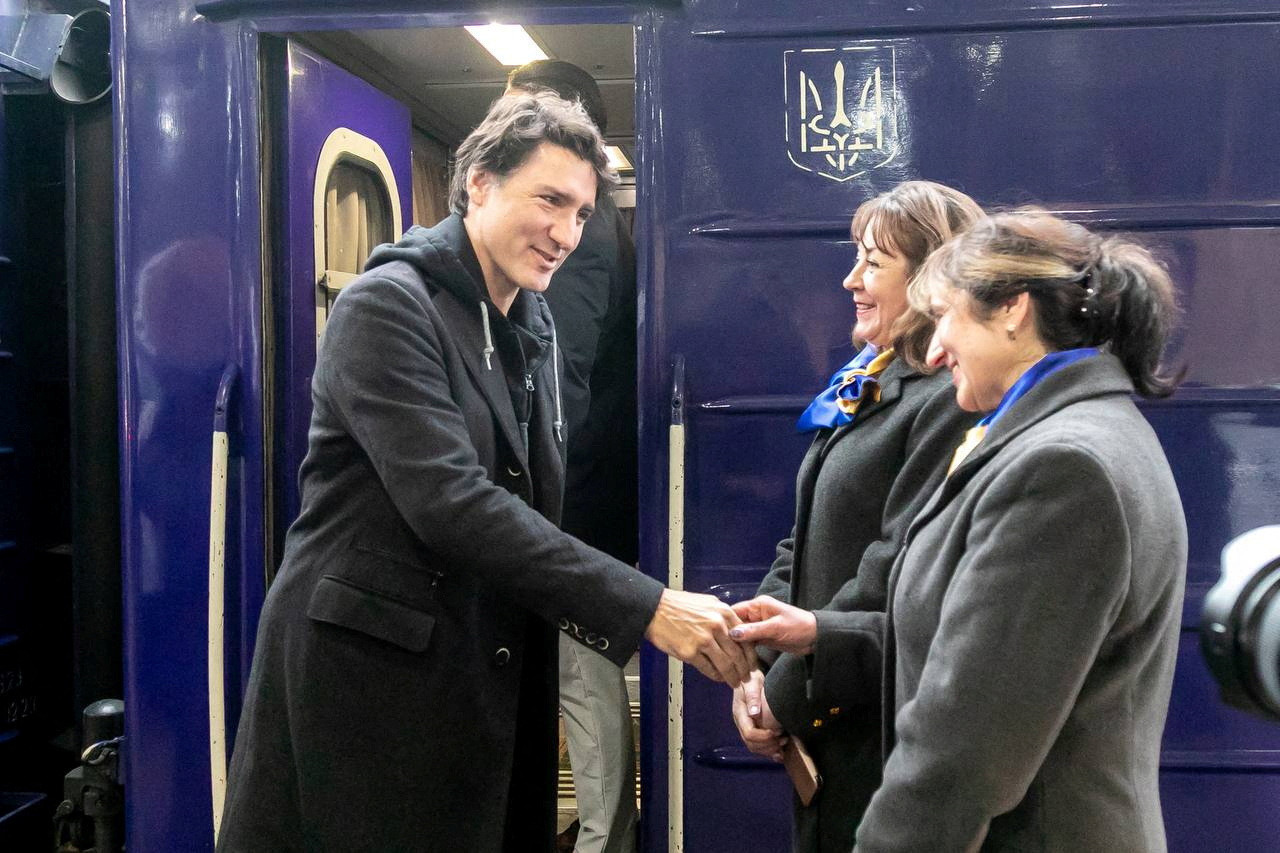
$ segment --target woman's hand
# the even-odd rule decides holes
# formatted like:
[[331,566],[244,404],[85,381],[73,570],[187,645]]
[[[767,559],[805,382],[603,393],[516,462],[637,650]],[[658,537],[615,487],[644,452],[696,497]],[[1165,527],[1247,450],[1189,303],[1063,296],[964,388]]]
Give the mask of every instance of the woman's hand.
[[741,737],[748,750],[755,754],[767,757],[778,762],[782,762],[782,748],[787,740],[780,725],[769,708],[764,690],[764,677],[760,669],[755,669],[746,681],[733,689],[732,715]]
[[744,623],[733,628],[729,635],[738,642],[758,644],[784,652],[799,654],[811,654],[816,641],[817,623],[814,613],[782,602],[768,596],[760,596],[754,599],[733,605],[733,610]]

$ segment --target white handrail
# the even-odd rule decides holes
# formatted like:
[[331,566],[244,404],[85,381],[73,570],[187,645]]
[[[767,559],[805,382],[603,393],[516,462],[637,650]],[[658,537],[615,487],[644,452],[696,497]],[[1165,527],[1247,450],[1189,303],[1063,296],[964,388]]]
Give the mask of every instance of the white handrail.
[[[668,587],[675,590],[684,590],[684,493],[685,429],[683,417],[684,358],[678,356],[674,371],[671,419],[669,429],[668,557]],[[672,655],[668,660],[667,746],[668,752],[668,853],[683,853],[684,764],[683,760],[684,666],[682,661]]]
[[224,647],[225,581],[225,508],[228,443],[227,434],[215,432],[213,439],[213,470],[211,482],[208,616],[208,659],[209,733],[214,841],[216,845],[225,798],[226,782],[226,766]]
[[216,847],[225,801],[227,778],[225,676],[225,580],[226,504],[229,446],[227,427],[227,411],[231,389],[236,378],[236,369],[229,366],[222,376],[216,397],[211,466],[208,583],[207,633],[209,738],[213,840]]

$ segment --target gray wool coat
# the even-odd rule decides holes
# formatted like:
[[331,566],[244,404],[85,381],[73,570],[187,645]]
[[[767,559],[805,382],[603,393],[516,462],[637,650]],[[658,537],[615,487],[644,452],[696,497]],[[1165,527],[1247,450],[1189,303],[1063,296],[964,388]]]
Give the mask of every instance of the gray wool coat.
[[790,537],[779,543],[775,560],[758,591],[816,612],[819,635],[811,657],[760,651],[767,667],[766,693],[772,711],[787,731],[802,738],[823,776],[823,791],[810,807],[795,805],[794,848],[805,853],[846,853],[852,847],[858,822],[879,781],[881,768],[880,677],[884,615],[889,572],[911,520],[941,480],[953,451],[978,416],[959,410],[948,372],[924,376],[897,358],[880,375],[881,396],[878,402],[865,404],[852,424],[818,432],[798,470],[795,526]]
[[871,802],[857,836],[860,853],[892,851],[1164,851],[1165,841],[1158,790],[1159,755],[1176,655],[1187,555],[1186,529],[1178,492],[1157,437],[1131,400],[1132,384],[1116,358],[1104,354],[1072,364],[1045,378],[994,425],[982,443],[946,481],[909,529],[908,543],[891,577],[885,703],[891,746],[882,786]]
[[[510,328],[485,296],[461,219],[454,215],[432,229],[413,228],[398,244],[376,249],[367,272],[345,289],[331,313],[313,380],[314,411],[302,473],[303,510],[288,534],[284,562],[262,612],[251,677],[234,751],[219,851],[448,851],[549,850],[554,842],[556,662],[557,627],[620,665],[634,653],[661,596],[661,584],[558,530],[563,470],[563,443],[557,435],[550,315],[541,297],[523,291],[512,308]],[[525,367],[532,385],[526,445],[513,400],[511,373],[523,391]],[[512,372],[516,339],[534,356]],[[492,332],[487,337],[480,302],[485,300]]]

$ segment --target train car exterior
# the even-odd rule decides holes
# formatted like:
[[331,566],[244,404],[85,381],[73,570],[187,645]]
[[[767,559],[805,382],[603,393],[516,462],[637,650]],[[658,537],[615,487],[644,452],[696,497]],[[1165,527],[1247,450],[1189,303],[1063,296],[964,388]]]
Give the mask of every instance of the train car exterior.
[[[690,1],[503,5],[504,21],[635,24],[636,47],[641,343],[642,568],[672,583],[733,598],[750,594],[791,522],[792,478],[805,444],[791,426],[808,393],[846,358],[848,324],[837,284],[849,262],[848,216],[861,200],[906,178],[926,177],[959,186],[986,205],[1037,202],[1093,226],[1136,233],[1163,251],[1181,288],[1187,319],[1172,356],[1190,365],[1189,385],[1170,401],[1144,407],[1174,463],[1193,538],[1183,643],[1164,749],[1163,794],[1171,850],[1272,850],[1280,829],[1272,805],[1280,795],[1280,733],[1219,703],[1193,640],[1202,596],[1216,575],[1217,552],[1233,535],[1275,519],[1280,488],[1280,346],[1266,324],[1280,313],[1280,154],[1274,93],[1280,85],[1280,11],[1273,3],[1127,0],[1084,6],[990,0],[932,8],[906,3]],[[315,30],[461,25],[488,21],[486,4],[275,0],[126,0],[113,8],[122,543],[129,850],[210,850],[225,740],[233,732],[260,604],[289,515],[308,342],[290,284],[296,229],[281,227],[271,201],[285,190],[279,61],[286,34]],[[788,849],[785,778],[741,749],[728,718],[728,693],[651,653],[644,658],[644,849],[664,850]]]

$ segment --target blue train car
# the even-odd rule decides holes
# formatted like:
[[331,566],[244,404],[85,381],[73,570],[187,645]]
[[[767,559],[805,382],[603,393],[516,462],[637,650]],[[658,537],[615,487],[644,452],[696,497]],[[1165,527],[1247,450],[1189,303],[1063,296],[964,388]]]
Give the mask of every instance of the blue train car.
[[[110,474],[57,472],[89,506],[76,511],[72,556],[79,567],[105,552],[111,559],[84,577],[120,583],[121,627],[97,628],[101,670],[122,662],[129,850],[210,850],[261,603],[297,505],[296,480],[309,414],[308,383],[327,302],[355,270],[340,253],[322,249],[326,180],[345,163],[377,177],[381,210],[364,241],[392,238],[414,220],[414,130],[421,107],[397,70],[396,51],[423,50],[414,33],[498,21],[548,27],[595,25],[629,28],[633,38],[636,225],[640,291],[641,568],[665,582],[734,599],[751,594],[792,522],[794,473],[806,444],[792,424],[813,390],[847,357],[849,317],[839,283],[851,259],[848,218],[860,202],[904,179],[925,177],[960,187],[987,206],[1038,203],[1089,226],[1135,234],[1168,261],[1187,313],[1170,357],[1189,366],[1188,383],[1171,400],[1143,405],[1166,448],[1182,491],[1192,540],[1183,637],[1163,753],[1162,790],[1170,850],[1271,851],[1280,837],[1280,730],[1224,706],[1200,657],[1193,632],[1223,544],[1280,514],[1280,347],[1268,324],[1280,311],[1280,121],[1279,6],[1259,0],[1124,0],[1073,6],[1038,0],[933,4],[812,0],[508,3],[325,0],[129,0],[111,9],[111,120],[115,155],[108,185],[77,199],[114,199],[114,310],[63,371],[97,368],[92,387],[118,390],[118,406],[75,393],[58,448],[80,447],[70,425],[96,424],[98,438],[75,457],[99,460]],[[728,691],[646,649],[641,665],[643,846],[646,851],[787,850],[789,785],[776,767],[745,752],[728,717]],[[43,299],[15,296],[17,241],[31,229],[40,187],[14,149],[48,122],[15,92],[4,99],[7,192],[29,199],[0,222],[0,476],[25,503],[0,495],[0,571],[10,593],[0,592],[0,699],[21,713],[23,693],[5,681],[6,642],[39,635],[13,601],[37,599],[39,535],[26,524],[47,485],[32,466],[50,429],[29,404],[45,335],[22,334],[25,350],[6,346],[17,320],[39,316],[65,348],[78,329]],[[109,678],[47,693],[66,709],[114,690]],[[0,720],[0,747],[34,737],[12,717]],[[78,642],[46,666],[92,653]],[[76,219],[68,234],[102,234]],[[94,289],[68,291],[89,307]]]

